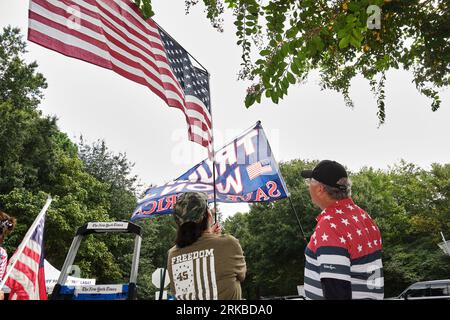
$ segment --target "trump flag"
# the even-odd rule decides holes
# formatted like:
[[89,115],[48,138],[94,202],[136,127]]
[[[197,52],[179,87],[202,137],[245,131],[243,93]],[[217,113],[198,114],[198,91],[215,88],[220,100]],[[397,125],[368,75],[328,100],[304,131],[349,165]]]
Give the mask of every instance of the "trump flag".
[[214,182],[216,189],[216,197],[218,202],[230,203],[257,202],[270,202],[288,197],[289,193],[260,122],[255,126],[215,153],[216,180],[213,182],[213,163],[208,159],[201,162],[173,181],[161,186],[149,188],[145,193],[144,198],[140,200],[131,217],[131,221],[172,213],[177,194],[185,192],[204,192],[208,194],[209,202],[214,202]]

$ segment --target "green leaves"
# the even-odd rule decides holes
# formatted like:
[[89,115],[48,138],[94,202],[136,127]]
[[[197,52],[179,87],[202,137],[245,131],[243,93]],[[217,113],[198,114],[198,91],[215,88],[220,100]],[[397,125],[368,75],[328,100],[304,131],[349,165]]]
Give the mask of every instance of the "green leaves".
[[253,105],[256,100],[256,96],[253,94],[248,94],[245,98],[245,104],[246,108],[248,108]]
[[345,18],[345,23],[342,23],[343,19],[338,26],[337,33],[338,39],[340,39],[339,44],[339,49],[344,49],[351,45],[355,48],[359,49],[364,38],[363,33],[366,29],[366,28],[358,18],[353,14],[348,14]]
[[134,2],[138,7],[141,11],[144,18],[144,19],[148,19],[155,15],[154,14],[152,7],[152,5],[150,0],[133,0]]
[[[398,69],[402,67],[413,72],[415,85],[420,92],[431,99],[431,107],[433,111],[438,109],[442,103],[438,92],[450,86],[447,24],[450,19],[450,10],[435,10],[446,7],[445,0],[419,2],[372,0],[351,0],[342,2],[305,0],[301,1],[268,1],[262,2],[254,0],[225,0],[224,2],[234,15],[236,30],[237,44],[242,47],[242,67],[238,79],[255,81],[255,84],[262,83],[261,95],[246,98],[245,103],[246,107],[259,101],[258,97],[265,96],[273,101],[279,102],[287,92],[286,84],[292,84],[292,77],[284,81],[284,76],[288,70],[301,79],[306,79],[311,70],[319,70],[322,77],[321,87],[331,89],[342,93],[347,106],[353,106],[349,93],[350,80],[359,73],[369,80],[378,72],[388,70],[383,67]],[[203,0],[207,13],[207,17],[216,29],[221,30],[220,16],[224,10],[221,0]],[[377,5],[382,9],[381,30],[367,30],[368,17],[367,10],[369,5]],[[378,116],[384,118],[384,95],[378,95]],[[187,10],[199,2],[195,0],[185,0]],[[149,0],[137,1],[145,12],[144,4],[152,2]],[[384,63],[384,55],[389,56],[389,64]],[[411,46],[405,46],[410,40],[414,41]]]
[[288,83],[295,84],[296,82],[296,80],[293,74],[288,71],[287,74],[287,80],[290,82]]
[[271,53],[271,51],[267,49],[263,49],[265,50],[260,51],[260,55],[263,56],[269,56]]
[[36,108],[43,96],[43,92],[47,87],[46,79],[41,74],[37,72],[37,64],[34,62],[30,63],[26,63],[23,58],[25,51],[26,44],[23,40],[19,28],[6,27],[0,35],[0,101],[10,101],[14,106],[24,108]]
[[293,38],[298,34],[299,30],[297,26],[294,26],[292,27],[286,31],[286,35],[289,39]]
[[347,35],[341,39],[339,43],[339,48],[343,49],[347,47],[348,47],[351,37],[350,35]]

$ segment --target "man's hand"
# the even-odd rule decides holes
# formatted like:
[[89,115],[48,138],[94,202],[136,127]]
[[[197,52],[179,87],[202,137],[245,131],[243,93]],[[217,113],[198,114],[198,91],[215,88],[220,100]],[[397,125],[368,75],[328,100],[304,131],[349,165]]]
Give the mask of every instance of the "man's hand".
[[4,300],[4,292],[0,290],[0,300]]

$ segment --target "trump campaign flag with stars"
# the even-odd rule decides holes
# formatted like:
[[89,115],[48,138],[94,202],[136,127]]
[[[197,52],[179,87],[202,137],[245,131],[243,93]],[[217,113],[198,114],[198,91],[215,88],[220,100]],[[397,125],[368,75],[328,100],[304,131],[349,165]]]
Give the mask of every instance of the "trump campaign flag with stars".
[[3,280],[0,289],[4,284],[10,288],[9,300],[47,300],[45,276],[44,271],[44,237],[45,215],[46,211],[51,203],[51,199],[48,199],[45,205],[28,231],[15,253],[11,258],[8,264],[7,274]]
[[151,19],[144,20],[137,6],[130,0],[30,0],[28,40],[63,54],[112,70],[128,79],[145,86],[157,95],[171,107],[178,108],[184,113],[188,128],[189,139],[200,144],[208,149],[210,158],[212,153],[212,130],[209,88],[209,76],[206,71],[194,66],[187,51],[174,40]]
[[131,221],[172,213],[177,194],[185,192],[204,192],[208,194],[209,202],[214,202],[214,190],[213,183],[215,183],[217,200],[219,202],[231,203],[250,202],[270,202],[288,197],[289,193],[260,122],[255,126],[215,153],[216,181],[213,182],[213,163],[208,159],[201,162],[173,181],[162,186],[149,188],[133,213]]

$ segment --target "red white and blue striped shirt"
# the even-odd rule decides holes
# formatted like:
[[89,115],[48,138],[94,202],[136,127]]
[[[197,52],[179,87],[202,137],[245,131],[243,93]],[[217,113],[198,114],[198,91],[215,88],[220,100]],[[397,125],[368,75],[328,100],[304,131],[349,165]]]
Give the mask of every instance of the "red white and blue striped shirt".
[[376,224],[369,214],[355,204],[350,197],[339,201],[324,210],[318,215],[316,228],[305,251],[305,263],[304,286],[306,299],[324,299],[323,290],[321,280],[325,278],[343,280],[351,283],[352,299],[384,299],[384,281],[382,259],[382,241],[380,232]]

